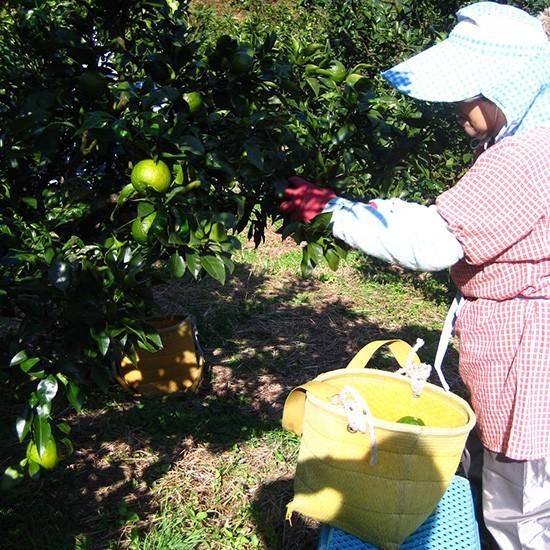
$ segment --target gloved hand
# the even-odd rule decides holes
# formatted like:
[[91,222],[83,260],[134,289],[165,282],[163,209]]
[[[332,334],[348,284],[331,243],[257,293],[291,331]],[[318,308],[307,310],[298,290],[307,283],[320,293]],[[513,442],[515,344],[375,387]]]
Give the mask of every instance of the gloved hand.
[[308,223],[319,214],[322,212],[328,201],[337,197],[330,189],[322,188],[309,182],[298,176],[293,176],[288,179],[290,185],[284,191],[285,200],[280,204],[280,209],[283,213],[288,215],[292,221],[300,221]]

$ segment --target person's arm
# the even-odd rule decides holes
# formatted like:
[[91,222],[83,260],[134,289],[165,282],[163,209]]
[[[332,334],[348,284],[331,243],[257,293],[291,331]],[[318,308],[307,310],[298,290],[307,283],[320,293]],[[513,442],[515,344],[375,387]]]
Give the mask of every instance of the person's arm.
[[320,187],[298,177],[289,178],[290,186],[285,192],[285,200],[281,205],[281,210],[294,220],[308,222],[323,211],[332,213],[331,226],[334,235],[349,245],[377,258],[415,270],[428,271],[436,271],[452,266],[463,257],[463,250],[460,243],[449,230],[446,223],[438,213],[435,206],[428,207],[395,199],[384,200],[379,199],[366,203],[351,201],[337,196],[329,190]]
[[444,269],[453,265],[463,257],[463,250],[460,243],[449,230],[446,223],[438,213],[435,206],[425,206],[396,199],[377,199],[367,204],[336,197],[328,202],[322,212],[332,212],[331,224],[333,235],[351,246],[379,259],[411,269],[423,271],[435,271]]

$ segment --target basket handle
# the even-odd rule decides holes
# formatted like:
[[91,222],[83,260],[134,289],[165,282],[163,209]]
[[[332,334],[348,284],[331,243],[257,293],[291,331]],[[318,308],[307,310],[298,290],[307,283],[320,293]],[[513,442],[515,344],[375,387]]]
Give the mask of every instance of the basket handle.
[[352,359],[349,363],[346,368],[351,369],[363,369],[367,364],[377,350],[382,347],[387,346],[389,350],[400,366],[401,368],[405,368],[410,357],[414,363],[420,363],[420,359],[407,342],[399,339],[389,339],[387,340],[376,340],[369,343],[362,348]]
[[[292,389],[285,402],[283,410],[282,421],[283,428],[298,435],[302,435],[305,404],[307,391],[322,400],[329,401],[334,395],[339,393],[340,389],[325,381],[313,380]],[[363,369],[376,351],[383,346],[387,346],[399,365],[404,368],[412,354],[412,362],[420,363],[420,360],[409,344],[399,339],[372,341],[361,349],[345,368],[352,369]]]
[[292,432],[298,435],[302,434],[306,395],[309,392],[319,399],[330,401],[333,395],[338,393],[340,389],[324,381],[313,380],[292,389],[285,402],[283,410],[282,423],[283,428]]

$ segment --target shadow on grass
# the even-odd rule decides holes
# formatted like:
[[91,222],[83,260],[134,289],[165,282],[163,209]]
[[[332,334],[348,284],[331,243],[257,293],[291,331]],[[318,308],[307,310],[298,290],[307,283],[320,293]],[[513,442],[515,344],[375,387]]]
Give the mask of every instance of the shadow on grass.
[[456,292],[454,285],[451,280],[450,273],[446,270],[430,273],[407,270],[398,266],[391,266],[384,262],[375,258],[363,255],[358,255],[357,266],[358,271],[371,281],[389,284],[406,282],[414,288],[426,299],[431,301],[436,304],[450,304]]
[[[398,337],[413,343],[419,335],[426,340],[426,356],[433,357],[439,333],[417,325],[404,326],[397,332],[389,334],[365,316],[350,311],[349,303],[335,296],[320,295],[321,281],[291,277],[270,282],[239,264],[232,279],[224,288],[211,281],[163,287],[158,293],[158,313],[193,314],[199,326],[199,336],[212,375],[197,394],[156,400],[136,399],[115,388],[108,395],[92,396],[83,414],[65,419],[71,424],[75,453],[65,458],[60,468],[16,490],[1,495],[0,520],[3,548],[48,550],[118,548],[120,539],[127,541],[132,526],[148,528],[147,521],[159,510],[160,502],[153,488],[190,449],[200,445],[212,452],[223,451],[273,430],[280,430],[280,417],[284,400],[290,389],[322,372],[344,367],[360,348],[372,339]],[[298,519],[291,531],[284,527],[282,511],[291,494],[291,480],[284,479],[262,488],[268,506],[260,504],[257,509],[264,510],[260,528],[272,548],[299,548],[287,545],[289,540],[303,541],[302,549],[309,549],[316,536],[316,529]],[[397,367],[392,359],[379,354],[370,366],[393,370]],[[206,481],[202,491],[216,490]],[[279,504],[270,510],[273,499]]]

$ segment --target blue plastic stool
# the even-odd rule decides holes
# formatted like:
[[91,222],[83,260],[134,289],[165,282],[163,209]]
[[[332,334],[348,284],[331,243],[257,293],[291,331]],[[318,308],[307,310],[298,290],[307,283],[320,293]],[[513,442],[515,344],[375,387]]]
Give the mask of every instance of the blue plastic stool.
[[[449,487],[434,511],[418,529],[403,542],[400,550],[481,550],[478,526],[476,519],[472,491],[468,480],[459,476],[455,476]],[[377,550],[377,547],[367,543],[341,530],[324,524],[321,529],[318,550]]]

